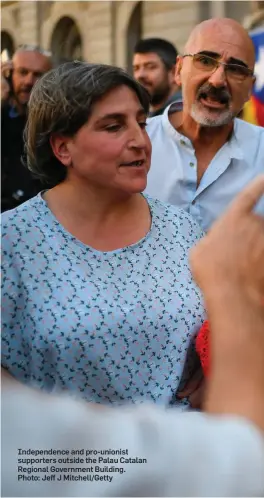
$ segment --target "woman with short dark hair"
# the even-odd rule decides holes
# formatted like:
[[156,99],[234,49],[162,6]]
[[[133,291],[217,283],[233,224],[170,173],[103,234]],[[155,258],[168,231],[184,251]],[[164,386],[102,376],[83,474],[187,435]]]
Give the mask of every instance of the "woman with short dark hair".
[[65,389],[78,392],[87,400],[102,403],[134,402],[148,400],[163,404],[177,404],[176,394],[180,381],[184,382],[193,371],[195,359],[194,353],[187,354],[205,316],[200,293],[192,278],[188,261],[188,250],[201,238],[201,230],[189,215],[178,209],[141,195],[146,186],[151,154],[151,144],[145,129],[149,100],[147,92],[121,69],[108,66],[74,62],[54,69],[41,78],[34,88],[30,99],[26,139],[28,166],[35,175],[57,185],[4,215],[2,226],[3,241],[2,344],[2,365],[16,378],[50,391]]

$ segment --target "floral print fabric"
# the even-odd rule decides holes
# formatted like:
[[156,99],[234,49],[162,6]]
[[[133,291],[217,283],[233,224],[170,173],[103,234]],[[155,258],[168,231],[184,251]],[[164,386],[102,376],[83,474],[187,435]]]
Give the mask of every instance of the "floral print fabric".
[[181,404],[175,397],[180,381],[189,376],[194,366],[194,339],[204,319],[204,309],[200,293],[191,276],[188,261],[188,251],[202,236],[200,228],[188,214],[178,208],[147,198],[152,216],[152,224],[149,233],[136,244],[111,252],[99,252],[85,245],[61,227],[40,194],[16,209],[2,215],[2,365],[16,378],[49,391],[64,389],[80,393],[85,400],[103,403],[140,402],[148,400],[160,404]]

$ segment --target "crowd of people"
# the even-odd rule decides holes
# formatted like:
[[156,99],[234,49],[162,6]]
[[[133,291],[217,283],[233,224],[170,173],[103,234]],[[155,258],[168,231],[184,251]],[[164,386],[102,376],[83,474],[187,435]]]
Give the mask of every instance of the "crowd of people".
[[[264,492],[264,218],[264,128],[248,124],[238,117],[254,86],[255,49],[247,32],[232,19],[209,19],[194,28],[181,55],[168,41],[155,38],[139,41],[134,50],[133,77],[117,67],[73,61],[52,68],[51,54],[38,47],[21,46],[10,61],[2,65],[2,257],[2,361],[5,469],[5,496],[124,496],[262,496]],[[68,489],[49,483],[16,482],[16,447],[54,445],[67,448],[73,439],[89,447],[128,447],[132,453],[145,455],[149,466],[129,470],[112,483],[73,483]],[[210,376],[205,380],[194,343],[206,318],[210,329]],[[26,420],[23,432],[20,428],[21,412]],[[57,398],[63,390],[71,397]]]

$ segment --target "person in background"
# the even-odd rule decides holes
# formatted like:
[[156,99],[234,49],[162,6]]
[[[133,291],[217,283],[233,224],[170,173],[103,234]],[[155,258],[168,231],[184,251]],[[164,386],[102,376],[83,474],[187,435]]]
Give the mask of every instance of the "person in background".
[[[204,413],[191,412],[182,413],[177,410],[163,411],[152,406],[143,406],[135,408],[101,409],[67,398],[44,395],[21,386],[5,373],[2,377],[2,481],[2,496],[191,496],[221,496],[225,497],[264,496],[264,309],[262,299],[264,292],[264,220],[254,214],[253,207],[264,192],[264,174],[243,191],[223,218],[217,222],[209,233],[191,252],[192,270],[203,292],[212,326],[212,371],[209,379]],[[47,472],[47,462],[42,462],[43,455],[18,455],[18,448],[68,450],[71,458],[71,450],[90,450],[89,456],[97,461],[101,451],[112,450],[111,458],[115,459],[114,465],[100,463],[100,474],[92,463],[69,463],[63,457],[64,463],[52,466],[65,468],[60,481],[60,470]],[[18,458],[32,460],[28,465],[19,464],[25,473],[18,470]],[[137,465],[128,460],[137,458],[143,461]],[[33,468],[37,468],[33,475],[26,472]]]
[[204,308],[199,290],[193,281],[189,266],[188,251],[203,235],[199,226],[187,213],[144,196],[151,156],[151,144],[145,128],[149,105],[149,93],[122,69],[108,66],[74,62],[62,65],[43,76],[34,87],[30,99],[26,135],[28,166],[37,175],[55,183],[55,187],[38,195],[17,208],[2,214],[2,366],[15,377],[26,383],[32,382],[47,391],[64,389],[81,395],[87,400],[102,404],[151,401],[162,405],[177,404],[184,408],[187,404],[176,399],[176,392],[181,381],[189,379],[195,366],[195,356],[190,348],[204,318]]
[[[245,29],[233,19],[214,18],[203,22],[194,29],[187,42],[183,55],[178,56],[176,70],[176,82],[182,87],[183,104],[171,104],[162,115],[149,120],[147,130],[152,142],[152,159],[146,192],[153,197],[165,202],[181,207],[193,216],[206,232],[235,197],[248,183],[264,169],[264,129],[250,124],[236,118],[251,94],[255,79],[254,74],[255,52],[252,41]],[[264,201],[257,207],[264,214]]]
[[164,110],[169,103],[181,100],[181,91],[175,80],[175,66],[178,53],[174,45],[166,40],[158,38],[151,38],[140,40],[136,45],[134,49],[133,68],[133,74],[136,80],[140,82],[148,91],[151,97],[151,104],[149,117],[153,117],[162,114]]
[[37,194],[43,187],[41,183],[33,178],[32,175],[23,163],[24,143],[23,135],[27,118],[27,107],[32,88],[36,82],[43,74],[51,69],[51,54],[43,50],[37,46],[23,45],[16,50],[11,61],[2,62],[1,67],[2,92],[1,95],[1,185],[1,210],[2,212],[15,207]]

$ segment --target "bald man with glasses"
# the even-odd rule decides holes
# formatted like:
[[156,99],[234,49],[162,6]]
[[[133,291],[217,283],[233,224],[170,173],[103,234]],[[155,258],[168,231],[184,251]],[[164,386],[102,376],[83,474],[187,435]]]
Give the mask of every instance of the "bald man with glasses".
[[[206,20],[197,26],[190,35],[182,55],[177,58],[175,78],[178,85],[182,88],[183,102],[169,105],[163,115],[150,119],[147,128],[153,147],[151,168],[148,177],[147,193],[151,196],[183,208],[195,218],[206,232],[214,222],[226,209],[239,192],[256,176],[264,171],[264,129],[237,119],[245,103],[250,98],[255,79],[254,75],[255,53],[253,44],[248,34],[240,24],[231,19],[215,19]],[[264,215],[264,199],[257,205],[257,210]]]

